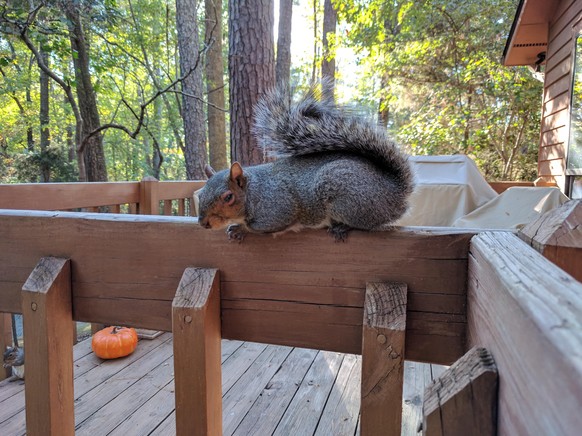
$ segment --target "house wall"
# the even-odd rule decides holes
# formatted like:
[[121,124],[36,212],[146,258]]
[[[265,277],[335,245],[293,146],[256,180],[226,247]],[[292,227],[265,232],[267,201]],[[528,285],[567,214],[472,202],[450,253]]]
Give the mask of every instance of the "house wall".
[[550,22],[545,74],[541,129],[541,137],[538,164],[538,172],[540,177],[547,181],[555,180],[563,191],[565,188],[565,171],[570,119],[569,114],[572,80],[572,71],[574,64],[574,46],[577,33],[582,29],[582,0],[562,0]]

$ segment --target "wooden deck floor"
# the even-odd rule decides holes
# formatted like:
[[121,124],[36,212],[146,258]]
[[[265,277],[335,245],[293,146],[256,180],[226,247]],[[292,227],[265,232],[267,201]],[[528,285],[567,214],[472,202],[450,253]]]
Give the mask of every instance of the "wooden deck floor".
[[[223,429],[225,435],[358,435],[359,397],[361,356],[262,344],[225,340],[222,345]],[[96,436],[105,435],[175,435],[172,335],[167,333],[153,340],[141,340],[137,349],[132,355],[118,360],[102,361],[91,352],[89,339],[77,344],[74,349],[76,434]],[[402,435],[417,435],[423,389],[445,367],[406,362]],[[0,435],[25,435],[24,382],[6,380],[0,383]]]

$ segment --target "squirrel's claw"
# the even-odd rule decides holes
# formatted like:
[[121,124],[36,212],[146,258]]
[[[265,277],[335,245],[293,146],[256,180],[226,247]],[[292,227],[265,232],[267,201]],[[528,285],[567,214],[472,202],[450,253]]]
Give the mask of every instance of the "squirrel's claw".
[[233,242],[235,241],[239,243],[242,243],[246,234],[246,232],[242,229],[240,225],[236,224],[232,224],[227,227],[226,231],[228,238],[229,242]]
[[351,229],[348,225],[341,223],[337,223],[333,222],[328,229],[328,233],[333,236],[336,242],[346,242],[348,233]]

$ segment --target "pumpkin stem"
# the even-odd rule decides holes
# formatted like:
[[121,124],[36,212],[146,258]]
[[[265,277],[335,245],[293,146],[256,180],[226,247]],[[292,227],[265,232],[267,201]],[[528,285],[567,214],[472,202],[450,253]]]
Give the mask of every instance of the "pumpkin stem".
[[116,326],[114,326],[111,331],[110,334],[117,334],[119,330],[120,330],[124,327]]

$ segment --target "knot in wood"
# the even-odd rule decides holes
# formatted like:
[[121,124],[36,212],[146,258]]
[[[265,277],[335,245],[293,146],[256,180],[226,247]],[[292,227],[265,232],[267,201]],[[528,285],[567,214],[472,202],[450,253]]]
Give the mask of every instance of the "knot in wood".
[[192,317],[190,315],[186,315],[188,316],[185,316],[184,321],[187,323],[191,323],[192,321]]
[[36,302],[32,302],[31,305],[31,307],[32,311],[36,311],[37,309],[37,304]]

